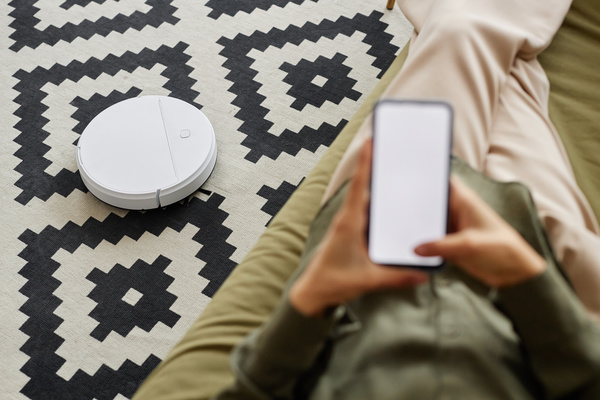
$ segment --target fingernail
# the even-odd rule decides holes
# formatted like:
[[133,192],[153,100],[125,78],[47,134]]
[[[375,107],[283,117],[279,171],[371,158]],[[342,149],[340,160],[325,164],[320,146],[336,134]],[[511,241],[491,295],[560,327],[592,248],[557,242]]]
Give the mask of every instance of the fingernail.
[[414,250],[414,252],[418,255],[419,255],[423,256],[427,254],[427,246],[425,245],[418,245]]

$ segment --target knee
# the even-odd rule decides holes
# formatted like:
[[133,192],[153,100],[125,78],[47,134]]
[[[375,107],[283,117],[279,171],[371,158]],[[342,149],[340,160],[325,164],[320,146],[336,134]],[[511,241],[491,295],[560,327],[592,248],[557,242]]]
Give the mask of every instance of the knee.
[[464,13],[453,13],[441,17],[431,21],[430,30],[431,39],[441,44],[445,51],[455,54],[486,54],[492,49],[499,51],[513,53],[512,42],[503,30],[503,28],[493,21],[487,20],[481,16]]
[[476,37],[482,33],[482,31],[485,27],[477,17],[464,13],[452,13],[454,14],[444,15],[431,21],[429,28],[432,34],[438,37],[444,38],[449,44],[456,43],[462,44],[470,42]]

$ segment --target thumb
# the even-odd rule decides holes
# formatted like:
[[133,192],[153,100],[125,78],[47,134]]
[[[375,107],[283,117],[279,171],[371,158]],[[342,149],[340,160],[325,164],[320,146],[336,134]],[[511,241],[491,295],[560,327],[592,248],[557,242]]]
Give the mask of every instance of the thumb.
[[455,234],[450,234],[439,240],[422,244],[416,247],[414,251],[417,255],[425,257],[439,256],[445,259],[453,259],[455,256],[464,251],[464,235],[459,233],[453,233]]

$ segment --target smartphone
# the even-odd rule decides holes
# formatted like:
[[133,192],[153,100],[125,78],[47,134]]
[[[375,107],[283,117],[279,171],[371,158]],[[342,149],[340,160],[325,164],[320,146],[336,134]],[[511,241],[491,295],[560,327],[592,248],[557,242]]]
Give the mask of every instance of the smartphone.
[[369,210],[368,249],[369,256],[373,262],[386,265],[434,269],[443,267],[443,259],[439,257],[422,257],[414,254],[414,248],[420,244],[442,238],[448,232],[449,208],[449,186],[452,141],[453,109],[447,102],[435,101],[383,100],[375,105],[373,123],[373,150],[371,180],[371,196]]

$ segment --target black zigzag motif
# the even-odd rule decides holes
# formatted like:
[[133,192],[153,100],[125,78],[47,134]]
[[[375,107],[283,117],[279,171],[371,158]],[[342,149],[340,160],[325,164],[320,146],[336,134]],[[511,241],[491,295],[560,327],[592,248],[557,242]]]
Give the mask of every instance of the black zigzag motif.
[[[283,7],[289,3],[302,4],[305,0],[209,0],[205,5],[213,10],[207,15],[212,18],[217,19],[224,14],[233,16],[239,12],[243,12],[250,13],[256,9],[268,10],[271,6],[275,5],[281,7]],[[317,0],[310,0],[316,3]]]
[[[308,104],[310,104],[316,107],[321,107],[327,100],[338,105],[345,98],[349,98],[355,101],[360,99],[362,94],[352,89],[357,81],[348,76],[352,69],[343,64],[344,61],[347,57],[337,52],[333,58],[329,59],[321,55],[313,62],[303,59],[296,65],[292,65],[286,62],[279,68],[289,74],[282,80],[292,86],[286,93],[296,98],[291,107],[300,111]],[[317,78],[321,78],[326,81],[321,84],[313,82]]]
[[319,25],[309,22],[301,27],[291,25],[284,30],[273,28],[267,34],[257,30],[249,36],[238,34],[233,40],[223,37],[217,42],[225,48],[219,53],[228,59],[222,66],[232,71],[225,77],[234,83],[229,90],[237,96],[232,103],[240,108],[235,116],[243,121],[239,130],[247,136],[241,143],[250,149],[245,158],[256,163],[263,155],[275,160],[283,151],[294,156],[303,148],[314,152],[321,145],[329,146],[347,121],[343,120],[336,126],[324,124],[316,130],[305,126],[297,133],[287,129],[278,137],[267,132],[273,123],[265,119],[269,110],[261,105],[265,97],[258,93],[261,84],[253,79],[258,72],[252,69],[253,60],[248,54],[253,49],[263,52],[271,46],[281,48],[288,43],[297,45],[306,40],[316,42],[322,38],[334,39],[338,34],[350,36],[356,32],[362,32],[366,35],[362,41],[371,47],[367,53],[375,58],[373,65],[381,70],[379,78],[390,65],[399,49],[391,43],[392,36],[384,31],[388,25],[381,21],[382,13],[375,11],[368,16],[358,14],[352,18],[340,17],[337,21],[323,20]]
[[267,222],[267,226],[271,222],[272,218],[276,215],[299,185],[296,186],[284,180],[276,190],[266,185],[262,186],[261,188],[256,194],[266,199],[268,201],[262,206],[261,210],[271,216],[271,219]]
[[[37,67],[31,72],[20,70],[13,75],[20,81],[14,87],[20,94],[15,98],[15,102],[20,105],[15,114],[21,119],[15,126],[21,133],[13,140],[21,146],[14,155],[23,161],[14,169],[23,176],[14,184],[23,191],[14,199],[25,206],[34,196],[46,201],[55,192],[67,197],[75,189],[86,191],[78,173],[63,169],[54,177],[44,171],[52,163],[43,156],[51,148],[43,142],[50,134],[43,129],[48,121],[43,115],[48,107],[41,102],[47,95],[42,89],[47,82],[58,85],[67,80],[76,82],[85,77],[96,79],[102,72],[112,76],[121,71],[133,72],[138,67],[149,69],[158,64],[166,66],[162,74],[169,80],[164,86],[174,96],[202,108],[194,101],[199,93],[191,88],[196,81],[188,76],[193,69],[185,64],[191,57],[184,53],[188,45],[180,41],[174,48],[163,46],[156,50],[145,49],[137,54],[128,51],[121,56],[110,55],[101,61],[93,57],[84,63],[73,61],[65,66],[56,64],[49,69]],[[99,101],[103,96],[97,95],[92,97],[86,106],[84,100],[77,98],[73,100],[73,104],[82,108],[73,115],[80,123],[76,126],[80,134],[89,121],[102,110],[120,100],[139,94],[140,90],[133,88],[124,96],[114,91],[105,101]],[[75,156],[75,146],[72,151]]]
[[88,5],[93,2],[93,3],[102,4],[106,2],[106,0],[65,0],[60,6],[61,8],[66,9],[70,9],[72,6],[77,5],[83,7],[87,6]]
[[[125,338],[136,325],[148,333],[159,321],[172,328],[181,317],[169,309],[177,297],[166,290],[175,279],[163,272],[172,261],[163,256],[159,256],[157,260],[150,265],[141,260],[136,261],[129,269],[117,263],[107,274],[95,267],[86,278],[95,283],[96,287],[87,296],[97,302],[97,306],[90,312],[89,316],[100,322],[90,335],[102,342],[113,330]],[[142,295],[133,305],[123,299],[131,289]]]
[[[69,103],[77,109],[71,117],[79,122],[72,130],[80,135],[81,135],[86,127],[99,112],[117,103],[127,99],[136,97],[140,95],[142,90],[133,86],[125,93],[114,90],[106,96],[101,95],[97,93],[93,94],[89,99],[84,99],[78,96]],[[76,146],[79,139],[73,144]]]
[[[19,291],[28,298],[20,310],[29,317],[20,330],[30,337],[20,350],[30,356],[29,360],[21,369],[30,379],[21,392],[33,400],[61,398],[84,399],[113,399],[118,392],[130,398],[136,388],[160,360],[151,354],[141,367],[127,361],[117,372],[104,365],[93,377],[79,370],[69,382],[56,374],[65,360],[55,352],[64,340],[54,332],[63,321],[54,312],[62,301],[52,293],[62,284],[52,275],[61,265],[51,258],[61,248],[72,253],[83,244],[93,249],[103,240],[116,245],[125,235],[137,241],[146,231],[158,237],[165,229],[169,228],[179,232],[189,223],[199,228],[193,240],[203,245],[196,257],[206,263],[199,274],[210,281],[202,293],[212,296],[236,265],[229,258],[236,249],[225,241],[232,232],[222,224],[229,214],[219,208],[225,198],[214,192],[205,202],[195,197],[186,205],[175,204],[164,210],[155,210],[144,212],[129,212],[123,218],[112,213],[102,222],[92,218],[88,219],[81,227],[69,221],[61,230],[48,226],[38,234],[28,230],[18,238],[27,245],[19,255],[27,264],[18,272],[28,281]],[[166,259],[160,258],[154,263],[158,267],[147,271],[162,277]],[[102,281],[96,272],[91,280]]]
[[[9,48],[14,51],[18,51],[26,46],[35,49],[42,43],[53,45],[62,40],[70,43],[77,38],[87,39],[97,34],[105,37],[112,32],[123,33],[129,29],[140,30],[147,26],[157,27],[164,23],[175,25],[179,20],[174,14],[177,9],[171,5],[172,0],[147,0],[146,4],[152,8],[146,13],[136,11],[128,16],[120,14],[111,19],[101,17],[95,21],[85,20],[76,25],[69,22],[62,27],[50,26],[42,31],[35,28],[36,24],[41,21],[34,15],[40,10],[35,5],[38,0],[13,0],[9,5],[15,8],[9,15],[15,19],[8,25],[15,30],[9,37],[15,41]],[[67,0],[62,4],[62,8],[68,8],[76,2]]]

